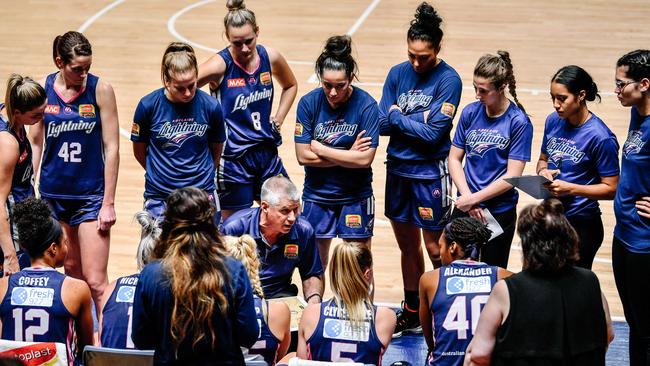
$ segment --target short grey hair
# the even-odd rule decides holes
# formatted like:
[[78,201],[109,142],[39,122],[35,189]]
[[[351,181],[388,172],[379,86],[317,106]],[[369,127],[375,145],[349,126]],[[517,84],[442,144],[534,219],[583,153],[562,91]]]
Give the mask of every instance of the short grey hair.
[[276,176],[267,179],[263,184],[261,188],[261,200],[266,202],[273,207],[278,205],[282,199],[287,199],[291,201],[300,201],[300,195],[295,185],[287,178],[283,176]]
[[138,269],[141,270],[149,262],[152,257],[153,250],[162,230],[158,219],[155,218],[148,212],[144,210],[136,213],[135,219],[141,226],[141,239],[138,245],[136,253],[136,257]]

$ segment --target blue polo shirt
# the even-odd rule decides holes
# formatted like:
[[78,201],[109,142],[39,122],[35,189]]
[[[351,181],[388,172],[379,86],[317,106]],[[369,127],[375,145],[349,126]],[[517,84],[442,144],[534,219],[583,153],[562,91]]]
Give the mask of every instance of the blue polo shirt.
[[239,236],[247,234],[256,240],[259,259],[261,263],[260,278],[265,296],[270,299],[289,286],[291,282],[294,269],[298,267],[302,281],[310,277],[319,276],[324,272],[320,260],[313,228],[305,219],[299,217],[288,234],[281,236],[274,244],[269,246],[263,239],[260,230],[260,207],[255,207],[236,212],[225,221],[222,226],[223,235]]

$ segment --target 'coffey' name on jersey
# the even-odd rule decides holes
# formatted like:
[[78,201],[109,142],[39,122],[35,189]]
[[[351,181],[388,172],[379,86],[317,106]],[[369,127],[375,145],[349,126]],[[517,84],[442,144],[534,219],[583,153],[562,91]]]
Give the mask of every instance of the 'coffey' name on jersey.
[[268,88],[261,91],[257,90],[254,92],[246,96],[242,94],[240,94],[237,96],[231,113],[239,110],[243,110],[247,109],[249,103],[253,103],[259,101],[263,99],[267,99],[271,100],[272,95],[273,91],[272,88]]
[[62,132],[85,131],[87,135],[92,132],[97,122],[85,122],[81,120],[77,122],[71,120],[69,121],[65,121],[59,124],[52,122],[48,123],[47,133],[47,137],[58,137]]
[[465,276],[471,276],[492,275],[492,267],[468,268],[446,267],[444,272],[444,276],[452,276],[456,275]]
[[50,278],[48,277],[36,277],[32,278],[28,277],[19,277],[18,281],[18,285],[21,286],[31,286],[46,287],[48,283]]

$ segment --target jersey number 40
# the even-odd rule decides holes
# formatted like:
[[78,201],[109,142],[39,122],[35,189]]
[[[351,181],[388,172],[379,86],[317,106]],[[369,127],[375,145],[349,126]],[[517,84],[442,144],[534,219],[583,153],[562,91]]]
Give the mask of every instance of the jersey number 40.
[[446,331],[457,331],[457,339],[467,339],[467,332],[470,328],[470,322],[471,324],[471,334],[473,335],[478,323],[479,318],[482,307],[487,301],[489,297],[488,295],[479,295],[473,297],[470,301],[470,316],[468,320],[467,307],[467,296],[457,296],[452,304],[442,325]]

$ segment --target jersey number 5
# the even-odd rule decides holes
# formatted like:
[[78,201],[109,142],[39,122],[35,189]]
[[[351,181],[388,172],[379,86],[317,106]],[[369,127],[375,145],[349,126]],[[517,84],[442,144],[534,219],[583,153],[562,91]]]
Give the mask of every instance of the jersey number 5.
[[64,142],[61,147],[57,155],[62,158],[66,162],[76,163],[80,163],[83,161],[79,156],[82,150],[81,144],[77,142]]
[[346,353],[357,354],[357,345],[352,343],[332,342],[331,345],[331,362],[354,362],[354,360],[350,358],[344,357],[341,356],[341,353]]
[[[23,316],[23,308],[13,308],[14,327],[15,333],[14,337],[16,341],[21,341],[34,342],[34,336],[45,335],[49,329],[49,315],[44,309],[30,309],[24,312],[24,319]],[[23,320],[30,321],[36,320],[36,319],[40,320],[38,325],[32,325],[23,330]]]
[[487,302],[489,295],[479,295],[473,297],[470,302],[470,309],[471,313],[468,321],[466,304],[467,300],[467,296],[457,296],[452,304],[442,325],[447,331],[457,331],[457,339],[467,339],[467,332],[471,323],[471,334],[473,335],[478,323],[479,318],[482,307]]

